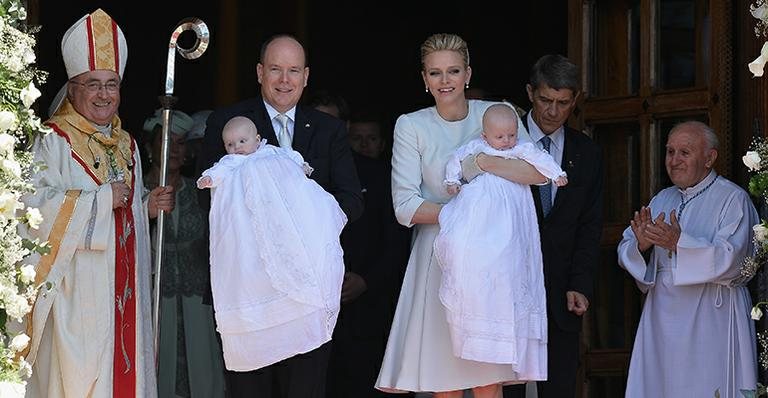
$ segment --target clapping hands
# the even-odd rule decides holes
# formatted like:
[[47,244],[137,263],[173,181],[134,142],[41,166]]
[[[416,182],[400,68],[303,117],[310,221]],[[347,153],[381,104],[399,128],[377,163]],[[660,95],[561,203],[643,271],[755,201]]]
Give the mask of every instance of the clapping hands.
[[633,218],[630,222],[631,228],[638,242],[638,250],[645,251],[655,245],[667,249],[671,253],[676,251],[678,241],[681,233],[681,229],[677,219],[675,210],[670,211],[669,216],[669,223],[665,222],[666,215],[663,211],[653,220],[650,209],[644,206],[640,210],[635,212]]

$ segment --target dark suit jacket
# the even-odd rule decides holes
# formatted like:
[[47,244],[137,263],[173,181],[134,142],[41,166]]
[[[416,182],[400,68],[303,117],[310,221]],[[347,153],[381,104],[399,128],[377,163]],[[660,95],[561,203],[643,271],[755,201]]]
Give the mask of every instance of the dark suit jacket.
[[410,252],[410,230],[397,223],[394,213],[391,190],[391,167],[388,161],[381,159],[373,159],[355,153],[353,155],[362,187],[365,206],[362,216],[357,220],[347,224],[341,236],[346,270],[358,274],[366,281],[367,289],[356,300],[343,304],[337,325],[336,332],[342,327],[353,337],[382,337],[388,332],[392,314],[391,305],[402,282],[400,278],[407,263]]
[[[363,210],[362,194],[347,138],[346,125],[340,120],[310,107],[298,105],[296,109],[293,143],[293,149],[300,153],[314,170],[310,177],[335,197],[350,222],[358,218]],[[197,176],[210,167],[226,153],[221,136],[222,127],[234,116],[244,116],[250,118],[256,126],[260,135],[270,144],[280,146],[262,98],[258,96],[215,111],[208,118],[201,152],[197,160]],[[210,208],[210,190],[201,190],[201,205],[205,210]]]
[[[536,208],[540,231],[548,309],[548,315],[560,329],[572,332],[581,331],[581,318],[567,310],[566,291],[576,291],[585,295],[592,302],[593,277],[600,260],[600,240],[602,229],[602,196],[603,180],[602,157],[600,149],[587,135],[565,126],[564,150],[561,167],[568,175],[568,185],[558,188],[552,209],[546,218],[543,217],[538,186],[532,185],[531,189]],[[522,119],[527,128],[527,114]]]

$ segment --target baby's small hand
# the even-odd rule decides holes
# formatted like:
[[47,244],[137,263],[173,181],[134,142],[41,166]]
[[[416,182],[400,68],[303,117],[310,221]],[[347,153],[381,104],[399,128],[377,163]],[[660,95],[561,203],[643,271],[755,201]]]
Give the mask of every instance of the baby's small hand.
[[451,195],[455,195],[458,194],[461,188],[461,186],[457,184],[448,184],[446,188],[447,192]]
[[311,176],[311,175],[314,170],[307,162],[305,162],[302,164],[302,168],[304,173],[307,177]]
[[556,186],[561,187],[567,184],[568,182],[567,176],[561,176],[554,180]]
[[197,186],[199,189],[210,188],[212,185],[212,180],[210,176],[204,176],[197,180]]

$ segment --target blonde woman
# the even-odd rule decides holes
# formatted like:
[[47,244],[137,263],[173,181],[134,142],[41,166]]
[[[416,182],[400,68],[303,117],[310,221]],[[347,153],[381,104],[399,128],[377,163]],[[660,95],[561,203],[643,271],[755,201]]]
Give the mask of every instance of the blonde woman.
[[[442,207],[450,198],[443,184],[445,165],[455,149],[480,135],[483,112],[495,102],[466,99],[465,92],[472,75],[467,44],[461,37],[453,34],[434,34],[421,45],[422,75],[426,91],[434,97],[436,105],[399,116],[395,126],[392,163],[392,182],[394,207],[398,221],[405,226],[414,227],[414,240],[388,343],[376,387],[387,392],[434,392],[436,398],[461,397],[463,390],[472,388],[475,398],[501,398],[501,384],[517,382],[518,378],[512,366],[464,360],[453,355],[445,309],[437,296],[442,274],[433,254],[433,244],[439,230],[438,216]],[[516,159],[508,167],[509,178],[523,184],[540,183],[546,179],[527,163]]]

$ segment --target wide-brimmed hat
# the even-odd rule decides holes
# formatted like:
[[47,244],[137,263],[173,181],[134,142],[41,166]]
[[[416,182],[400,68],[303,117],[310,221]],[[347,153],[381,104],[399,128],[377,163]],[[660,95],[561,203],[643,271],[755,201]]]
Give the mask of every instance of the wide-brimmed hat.
[[[192,117],[181,111],[177,110],[171,110],[171,125],[170,129],[171,133],[188,137],[187,135],[193,127],[194,122]],[[163,109],[159,108],[154,113],[154,114],[146,119],[143,126],[143,130],[150,133],[154,132],[155,128],[158,126],[162,126],[162,115]]]
[[213,111],[211,110],[201,110],[192,114],[193,125],[186,138],[187,140],[191,140],[203,138],[205,132],[207,119]]

